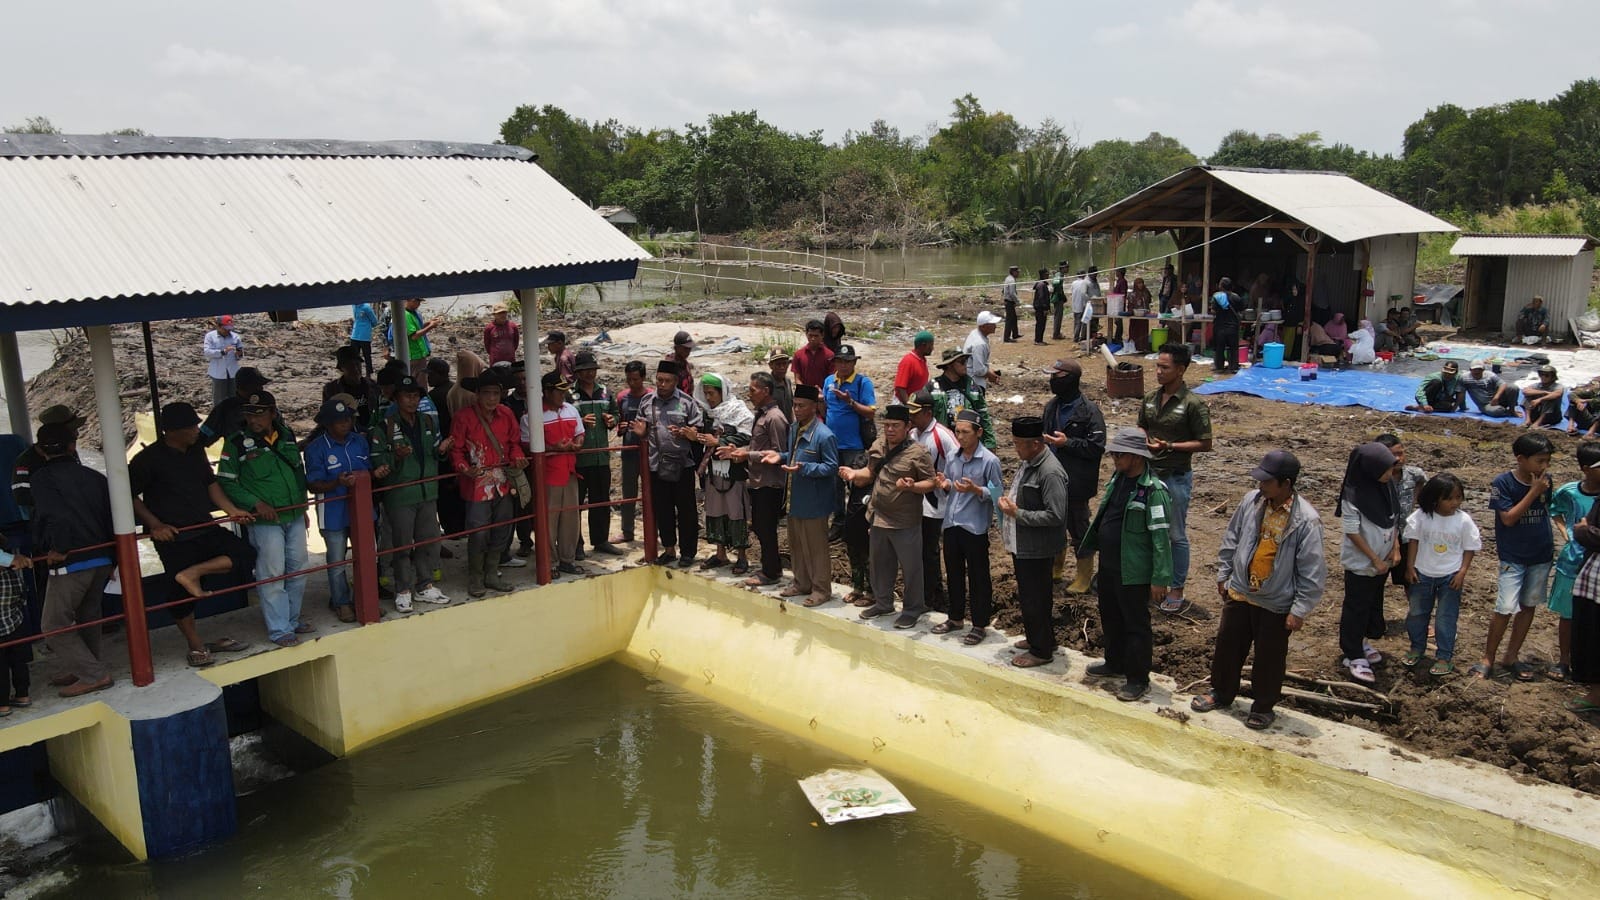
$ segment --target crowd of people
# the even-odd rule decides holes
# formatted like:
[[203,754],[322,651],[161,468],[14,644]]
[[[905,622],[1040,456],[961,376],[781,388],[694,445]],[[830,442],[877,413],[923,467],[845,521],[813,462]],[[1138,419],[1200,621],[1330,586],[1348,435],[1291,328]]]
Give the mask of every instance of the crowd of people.
[[[695,361],[693,336],[680,331],[660,359],[627,361],[619,391],[602,384],[600,360],[554,331],[545,337],[537,399],[529,396],[518,328],[498,306],[483,329],[483,355],[462,350],[455,367],[432,356],[417,300],[406,305],[410,364],[390,359],[368,377],[373,337],[395,338],[372,308],[357,316],[309,435],[297,438],[281,416],[266,373],[237,364],[245,345],[224,316],[202,342],[211,377],[231,387],[204,418],[186,402],[159,410],[160,437],[130,463],[135,512],[161,556],[177,621],[195,667],[248,645],[228,637],[203,641],[193,619],[193,597],[254,577],[268,640],[290,647],[315,628],[301,613],[311,512],[333,564],[348,558],[357,472],[374,480],[381,586],[397,612],[452,601],[440,587],[441,535],[466,531],[467,596],[512,589],[501,570],[526,565],[534,536],[523,527],[536,497],[543,496],[555,573],[581,575],[587,554],[621,555],[638,534],[634,505],[622,503],[613,535],[612,451],[619,448],[623,498],[650,492],[661,566],[728,572],[813,608],[833,601],[833,544],[843,543],[856,615],[914,630],[935,607],[948,611],[930,630],[973,647],[989,640],[995,610],[992,553],[1009,555],[1024,632],[1010,663],[1025,669],[1052,663],[1058,650],[1052,606],[1058,588],[1097,596],[1104,654],[1085,674],[1118,680],[1115,696],[1132,702],[1150,689],[1153,613],[1181,615],[1191,606],[1189,515],[1195,456],[1213,450],[1209,408],[1187,388],[1188,345],[1163,346],[1134,423],[1111,430],[1071,357],[1054,361],[1043,406],[996,429],[985,395],[1006,377],[992,364],[990,335],[1013,318],[1009,297],[1006,319],[983,310],[963,344],[935,354],[934,334],[916,333],[882,401],[836,314],[806,323],[804,344],[737,381]],[[1344,582],[1337,658],[1351,680],[1373,683],[1387,582],[1404,584],[1409,596],[1407,668],[1421,665],[1434,640],[1433,677],[1452,675],[1462,582],[1482,544],[1456,477],[1408,466],[1401,440],[1382,434],[1351,451],[1335,509]],[[1532,680],[1538,671],[1519,656],[1539,604],[1558,612],[1560,660],[1546,675],[1600,685],[1600,612],[1573,597],[1600,599],[1600,568],[1589,566],[1585,548],[1599,548],[1600,442],[1579,446],[1583,480],[1554,488],[1547,474],[1552,444],[1532,431],[1512,444],[1516,465],[1491,484],[1500,590],[1485,649],[1472,674]],[[1244,663],[1254,653],[1250,727],[1269,727],[1280,699],[1290,636],[1318,606],[1327,584],[1322,512],[1297,491],[1301,464],[1288,450],[1272,450],[1253,468],[1215,559],[1220,616],[1209,689],[1191,703],[1200,713],[1232,704]],[[106,480],[76,461],[77,415],[52,407],[19,463],[12,490],[29,514],[35,555],[49,563],[44,628],[95,619],[113,561],[100,546],[112,539]],[[1523,405],[1536,424],[1560,384],[1516,395],[1490,381],[1461,380],[1453,362],[1417,390],[1421,412],[1447,411],[1470,397],[1484,409]],[[112,683],[92,627],[52,637],[67,696]],[[329,602],[342,621],[354,619],[347,568],[328,568]],[[28,556],[0,556],[0,630],[6,626],[11,583]],[[541,429],[546,453],[539,491],[528,481],[534,429]],[[28,700],[26,663],[0,667],[21,706]],[[1021,464],[1008,482],[996,451],[1007,439]],[[204,448],[220,440],[222,456],[214,474]],[[1571,535],[1557,558],[1551,528]],[[1102,456],[1110,454],[1111,474],[1101,487]],[[1600,692],[1573,707],[1600,708]],[[788,537],[787,582],[779,528]]]

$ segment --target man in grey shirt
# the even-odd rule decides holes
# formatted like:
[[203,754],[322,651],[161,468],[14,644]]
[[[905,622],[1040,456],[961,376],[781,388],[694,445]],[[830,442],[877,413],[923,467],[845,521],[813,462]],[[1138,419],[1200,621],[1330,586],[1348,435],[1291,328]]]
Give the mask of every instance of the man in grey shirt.
[[1469,374],[1459,380],[1466,394],[1482,414],[1498,418],[1514,416],[1517,399],[1514,385],[1509,390],[1496,373],[1485,371],[1486,365],[1483,360],[1473,360],[1469,366]]
[[695,462],[692,456],[692,447],[704,422],[703,414],[694,399],[679,389],[679,365],[665,359],[657,366],[656,391],[647,394],[639,403],[637,417],[632,425],[634,434],[648,442],[649,486],[661,549],[656,561],[661,566],[677,561],[680,568],[692,567],[698,547],[699,527],[696,506]]
[[981,392],[986,391],[989,379],[999,380],[1001,374],[992,369],[990,362],[991,346],[989,338],[1000,322],[1000,318],[988,310],[980,311],[977,320],[977,326],[967,337],[963,349],[970,357],[967,363],[967,371],[975,388]]
[[1015,342],[1020,336],[1017,305],[1018,301],[1017,284],[1017,276],[1020,270],[1018,266],[1010,266],[1002,287],[1002,297],[1005,313],[1005,331],[1003,335],[1003,342]]

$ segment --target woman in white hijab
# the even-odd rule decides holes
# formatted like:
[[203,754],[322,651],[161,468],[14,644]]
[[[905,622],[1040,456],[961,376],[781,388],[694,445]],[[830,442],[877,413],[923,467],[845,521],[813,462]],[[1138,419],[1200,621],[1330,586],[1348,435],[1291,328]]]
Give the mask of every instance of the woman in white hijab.
[[[718,374],[708,373],[699,378],[710,410],[712,433],[699,438],[707,447],[700,468],[704,493],[707,541],[715,546],[714,554],[701,562],[700,569],[710,571],[733,563],[732,575],[745,575],[750,570],[747,559],[749,506],[746,492],[747,468],[745,464],[715,457],[718,446],[747,446],[755,418],[749,407],[729,390],[726,380]],[[728,548],[735,550],[736,560],[729,561]]]
[[1361,319],[1359,328],[1349,334],[1350,346],[1350,362],[1354,365],[1371,365],[1375,360],[1375,334],[1371,320]]

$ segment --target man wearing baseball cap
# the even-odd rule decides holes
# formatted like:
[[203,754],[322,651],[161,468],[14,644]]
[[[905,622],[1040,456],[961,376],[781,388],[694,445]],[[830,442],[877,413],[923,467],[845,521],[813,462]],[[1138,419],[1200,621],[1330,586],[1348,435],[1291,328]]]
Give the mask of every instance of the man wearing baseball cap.
[[[322,431],[304,450],[305,474],[309,491],[324,496],[325,501],[316,507],[319,529],[326,547],[325,561],[330,564],[341,562],[348,557],[351,511],[347,498],[359,472],[370,472],[377,478],[387,474],[387,468],[376,469],[371,462],[370,444],[362,430],[355,427],[357,410],[349,401],[349,395],[336,395],[324,401],[314,420]],[[340,566],[327,570],[331,607],[342,622],[354,621],[349,569]],[[402,606],[398,589],[396,605],[402,613],[410,610],[409,595]]]
[[[257,551],[255,574],[257,580],[273,579],[306,568],[307,486],[303,462],[292,433],[277,415],[274,396],[262,389],[242,397],[241,408],[246,426],[225,439],[216,476],[230,500],[256,517],[250,527],[252,543]],[[299,635],[314,631],[314,627],[300,618],[306,576],[298,575],[259,586],[257,592],[269,639],[283,647],[298,645]]]
[[216,327],[205,334],[203,340],[203,355],[207,362],[207,371],[212,383],[213,405],[220,403],[236,392],[235,377],[239,369],[242,355],[242,339],[233,329],[233,316],[223,315],[215,319]]
[[791,362],[791,355],[778,347],[772,347],[765,361],[773,378],[772,398],[787,421],[793,422],[793,400],[794,382],[789,373]]
[[1488,369],[1485,360],[1475,359],[1469,364],[1468,374],[1460,379],[1465,394],[1483,415],[1498,418],[1507,418],[1516,415],[1517,391],[1514,385],[1505,384],[1496,372]]
[[1408,405],[1406,409],[1428,414],[1457,412],[1465,410],[1465,389],[1459,378],[1459,364],[1452,360],[1447,360],[1443,365],[1441,371],[1427,376],[1420,383],[1415,393],[1415,405]]
[[678,389],[692,397],[701,404],[705,403],[703,388],[692,364],[688,358],[697,345],[688,331],[680,330],[673,336],[672,349],[664,356],[665,360],[676,364],[679,375]]
[[1217,564],[1218,592],[1223,605],[1211,667],[1211,689],[1191,700],[1191,708],[1199,714],[1231,706],[1239,690],[1242,668],[1253,647],[1252,690],[1253,700],[1246,726],[1261,731],[1275,721],[1274,705],[1280,700],[1290,634],[1299,629],[1321,600],[1327,576],[1322,520],[1315,506],[1295,490],[1302,465],[1290,451],[1275,450],[1268,453],[1250,475],[1258,484],[1236,506],[1222,541]]
[[[31,473],[43,463],[45,458],[38,450],[36,444],[30,444],[14,459],[11,486],[13,500],[25,521],[32,518],[34,507],[31,488]],[[46,408],[37,416],[40,425],[59,425],[70,429],[74,443],[85,419],[66,406],[57,404]],[[35,572],[35,578],[39,577],[41,573]],[[43,590],[42,583],[38,589]]]
[[1562,402],[1566,389],[1559,381],[1556,368],[1548,363],[1537,368],[1538,382],[1521,390],[1524,412],[1523,424],[1527,427],[1540,427],[1558,425],[1562,418]]
[[968,372],[979,391],[986,391],[989,380],[1000,381],[1000,373],[992,368],[990,362],[991,345],[989,339],[1000,322],[1000,317],[985,309],[978,314],[976,326],[966,339],[962,348],[969,356],[967,363]]

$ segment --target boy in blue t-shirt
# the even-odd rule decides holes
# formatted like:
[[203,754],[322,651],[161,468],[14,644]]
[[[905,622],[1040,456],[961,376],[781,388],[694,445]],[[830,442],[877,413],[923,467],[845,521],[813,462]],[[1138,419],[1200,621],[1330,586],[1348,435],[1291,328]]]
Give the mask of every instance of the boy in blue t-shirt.
[[[1495,478],[1491,485],[1489,508],[1495,513],[1496,550],[1499,559],[1497,599],[1489,628],[1486,650],[1482,661],[1469,671],[1484,679],[1502,674],[1507,668],[1520,681],[1532,681],[1536,669],[1518,658],[1537,606],[1546,601],[1554,551],[1550,511],[1551,481],[1547,474],[1553,447],[1548,437],[1535,432],[1519,436],[1511,445],[1517,466]],[[1512,631],[1504,659],[1498,668],[1493,661],[1509,623]]]
[[1572,589],[1586,555],[1584,548],[1571,538],[1571,528],[1586,518],[1600,492],[1600,443],[1584,442],[1577,447],[1576,456],[1582,475],[1581,481],[1567,482],[1554,491],[1549,504],[1550,513],[1566,543],[1556,560],[1548,607],[1560,616],[1558,627],[1559,663],[1548,673],[1551,680],[1564,681],[1570,677],[1573,605]]

